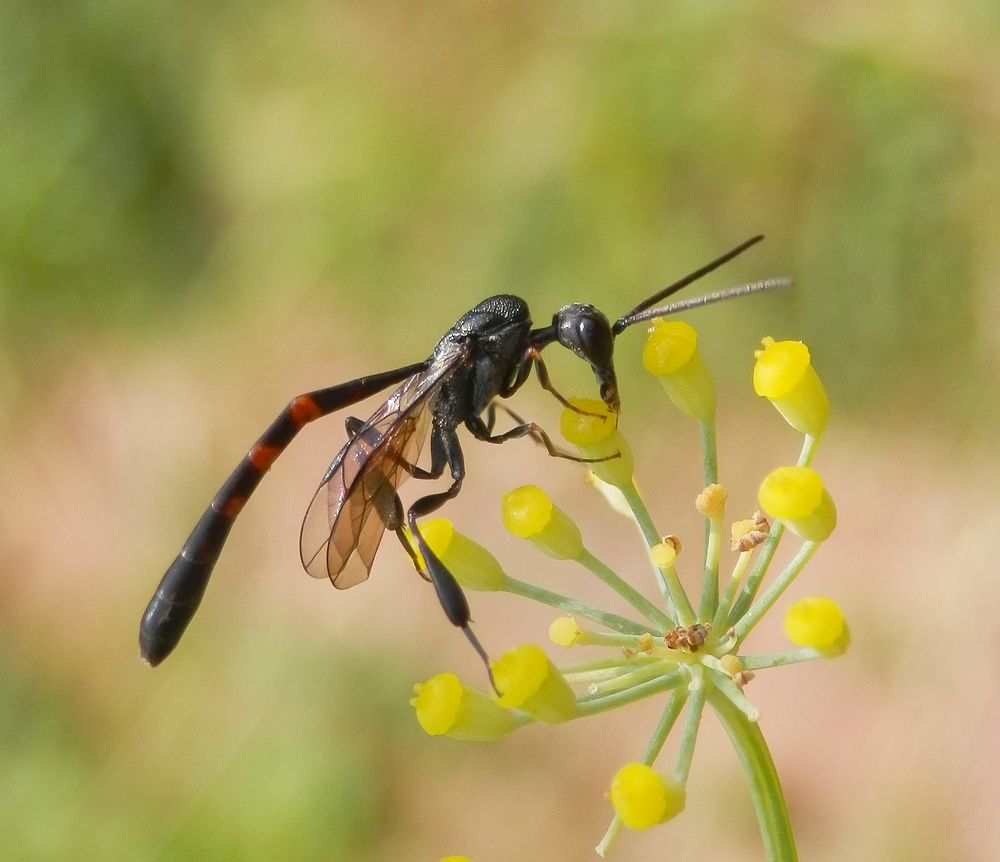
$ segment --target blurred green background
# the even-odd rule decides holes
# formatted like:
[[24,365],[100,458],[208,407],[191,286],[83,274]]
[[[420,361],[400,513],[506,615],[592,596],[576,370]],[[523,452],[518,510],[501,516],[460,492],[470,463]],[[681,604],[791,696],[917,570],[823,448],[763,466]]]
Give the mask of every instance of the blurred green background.
[[[162,570],[229,469],[290,395],[421,359],[458,315],[491,292],[527,297],[539,324],[566,301],[593,301],[612,315],[758,231],[768,240],[709,279],[705,290],[787,273],[796,289],[691,313],[720,386],[722,471],[735,503],[750,511],[758,477],[797,453],[796,439],[748,389],[751,352],[763,334],[806,340],[834,401],[833,425],[817,461],[841,509],[841,527],[791,598],[825,592],[843,603],[856,638],[851,654],[836,663],[762,675],[750,689],[784,777],[803,859],[996,859],[999,853],[995,659],[1000,644],[995,583],[997,314],[1000,310],[1000,6],[983,0],[912,3],[222,3],[5,2],[0,9],[0,426],[5,455],[0,520],[0,856],[5,859],[436,859],[451,852],[489,860],[587,858],[609,815],[602,794],[614,769],[641,754],[658,705],[552,730],[533,728],[493,747],[457,746],[422,736],[406,703],[412,682],[451,667],[477,679],[481,668],[388,540],[370,583],[342,595],[300,573],[295,544],[298,522],[327,462],[343,441],[341,418],[306,433],[284,457],[240,520],[201,612],[177,654],[154,672],[137,662],[137,620]],[[540,481],[575,510],[594,549],[617,553],[622,528],[579,488],[579,471],[547,460],[526,442],[484,452],[470,443],[467,490],[445,514],[496,551],[513,572],[585,595],[564,570],[516,547],[498,525],[497,494],[520,482]],[[698,440],[641,370],[638,334],[619,343],[624,422],[662,529],[697,540]],[[617,859],[710,853],[714,859],[757,859],[760,844],[736,760],[710,721],[696,757],[685,817],[653,832],[622,837]],[[549,615],[497,597],[472,597],[480,634],[494,652],[523,639],[543,640]],[[549,359],[562,389],[592,394],[593,382],[572,356]],[[517,408],[552,426],[558,414],[532,383],[516,397]],[[781,648],[777,620],[756,646]]]

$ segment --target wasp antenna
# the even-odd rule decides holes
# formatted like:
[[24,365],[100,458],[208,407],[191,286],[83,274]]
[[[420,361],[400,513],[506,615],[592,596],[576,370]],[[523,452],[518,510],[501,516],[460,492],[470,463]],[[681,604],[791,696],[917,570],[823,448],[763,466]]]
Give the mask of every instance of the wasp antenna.
[[787,288],[793,286],[794,282],[790,277],[777,277],[749,283],[725,290],[669,304],[659,308],[645,310],[626,319],[622,329],[637,323],[669,315],[678,312],[756,293],[781,288]]
[[695,281],[708,274],[764,239],[764,235],[760,234],[750,238],[731,250],[707,264],[687,275],[646,299],[618,320],[613,327],[613,334],[616,335],[640,319],[635,316],[677,292]]

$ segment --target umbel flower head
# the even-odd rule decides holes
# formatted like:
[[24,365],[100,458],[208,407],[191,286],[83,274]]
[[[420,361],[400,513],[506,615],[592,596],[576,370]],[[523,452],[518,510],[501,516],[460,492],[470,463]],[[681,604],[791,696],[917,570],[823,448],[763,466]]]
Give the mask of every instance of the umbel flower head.
[[[643,356],[644,366],[659,379],[681,414],[698,423],[703,445],[704,487],[683,490],[705,523],[702,553],[693,553],[694,538],[666,534],[655,521],[635,483],[632,454],[615,417],[599,400],[571,398],[561,417],[562,434],[588,462],[588,482],[600,491],[615,512],[608,522],[620,531],[624,512],[633,522],[646,549],[648,571],[622,573],[589,550],[586,538],[568,511],[535,484],[513,489],[501,500],[501,519],[511,534],[536,546],[552,570],[551,584],[530,583],[510,575],[489,551],[456,531],[449,521],[432,521],[420,526],[429,544],[462,584],[474,589],[504,591],[540,602],[561,611],[549,626],[550,649],[580,653],[580,660],[558,667],[540,646],[522,643],[492,663],[493,692],[469,686],[452,673],[439,674],[416,688],[412,703],[427,734],[490,742],[528,724],[558,725],[654,697],[664,698],[662,715],[637,761],[621,765],[608,781],[612,821],[596,852],[605,856],[622,826],[637,831],[656,827],[681,815],[701,720],[707,707],[719,718],[742,756],[769,859],[794,859],[794,842],[778,779],[757,725],[760,712],[747,697],[747,687],[761,671],[787,664],[841,655],[849,646],[850,632],[840,607],[829,597],[803,597],[788,607],[783,626],[792,647],[776,654],[748,653],[745,642],[759,622],[777,604],[836,527],[836,509],[825,481],[811,465],[829,415],[829,402],[805,344],[764,338],[753,373],[753,386],[804,439],[797,460],[766,472],[758,491],[760,510],[740,512],[727,522],[728,489],[719,481],[715,430],[716,390],[698,348],[698,334],[688,323],[658,321],[652,328]],[[565,566],[598,578],[631,607],[624,616],[548,588],[567,583]],[[772,573],[772,562],[787,531],[799,546],[784,567]],[[658,764],[665,741],[679,722],[680,741],[674,766]],[[683,571],[701,573],[700,596],[691,596]],[[655,602],[641,587],[653,587]]]

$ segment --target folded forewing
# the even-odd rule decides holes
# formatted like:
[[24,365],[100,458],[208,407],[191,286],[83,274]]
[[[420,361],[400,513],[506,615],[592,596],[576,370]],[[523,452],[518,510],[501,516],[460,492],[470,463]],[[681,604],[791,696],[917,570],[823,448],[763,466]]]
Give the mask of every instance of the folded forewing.
[[440,387],[454,367],[468,356],[466,346],[458,343],[453,351],[441,356],[436,354],[429,368],[406,380],[343,447],[330,465],[305,515],[300,536],[300,553],[304,568],[313,577],[329,577],[337,588],[347,588],[367,579],[385,529],[397,529],[401,524],[396,502],[396,490],[410,474],[408,467],[416,464],[429,429],[434,403]]

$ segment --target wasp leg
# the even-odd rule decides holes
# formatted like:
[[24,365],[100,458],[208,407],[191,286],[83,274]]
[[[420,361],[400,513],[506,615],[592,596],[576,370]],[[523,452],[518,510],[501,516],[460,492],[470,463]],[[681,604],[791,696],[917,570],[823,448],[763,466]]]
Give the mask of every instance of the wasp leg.
[[[385,519],[387,529],[394,531],[400,543],[410,558],[416,571],[426,580],[432,580],[419,555],[408,537],[406,529],[406,517],[401,500],[397,492],[394,496],[392,517]],[[438,479],[442,476],[448,460],[444,450],[439,441],[439,436],[435,435],[431,441],[431,466],[428,471],[404,460],[399,462],[413,478],[428,480]],[[353,420],[355,424],[348,424],[348,433],[355,437],[359,431],[358,420]]]
[[467,419],[465,424],[476,438],[482,441],[497,444],[527,436],[544,446],[549,456],[561,458],[579,463],[597,463],[620,457],[619,453],[597,458],[584,458],[562,450],[555,446],[548,434],[535,422],[526,422],[519,416],[504,405],[497,405],[512,416],[520,424],[509,430],[497,435],[491,435],[491,425],[478,417]]
[[[405,511],[398,493],[392,492],[391,512],[381,513],[387,530],[393,531],[410,558],[415,569],[426,580],[430,580],[425,572],[420,559],[412,544],[408,539],[405,530]],[[356,417],[348,417],[345,421],[345,428],[350,440],[360,436],[373,448],[380,442],[382,435],[373,428],[367,427],[366,421]],[[438,478],[442,474],[445,465],[442,460],[437,476],[402,459],[398,463],[412,476],[422,479]]]
[[292,399],[258,440],[219,490],[192,531],[181,551],[162,578],[142,617],[139,636],[141,656],[149,665],[156,666],[174,649],[197,610],[226,539],[237,516],[269,468],[306,424],[364,399],[425,369],[428,363],[424,362],[402,368],[363,377],[335,386],[311,392]]
[[534,351],[533,361],[539,382],[543,389],[547,391],[555,397],[563,407],[582,415],[594,416],[603,418],[606,414],[585,410],[574,405],[558,391],[552,383],[546,366],[537,348],[531,347],[528,351]]
[[415,501],[407,511],[407,523],[426,565],[426,569],[445,614],[450,622],[461,629],[485,665],[491,684],[495,687],[488,654],[471,628],[471,612],[464,593],[452,574],[431,549],[418,529],[417,518],[430,514],[457,496],[461,489],[465,473],[464,458],[457,436],[453,430],[434,429],[432,440],[432,462],[431,473],[440,468],[439,476],[447,463],[453,480],[451,486],[443,491],[425,496]]
[[[502,411],[520,425],[530,424],[507,405],[494,399],[488,406],[485,415],[485,427],[492,442],[493,432],[496,422],[497,412]],[[529,436],[537,443],[544,446],[544,442],[539,434],[530,432],[525,436]]]
[[[345,422],[345,427],[350,439],[361,435],[373,449],[381,439],[382,435],[373,428],[366,429],[367,422],[357,417],[348,417]],[[398,463],[411,477],[419,479],[435,479],[440,477],[443,472],[444,463],[436,473],[422,468],[401,458]],[[387,524],[390,529],[394,529],[391,525]]]
[[[488,406],[486,412],[485,426],[491,437],[495,425],[497,412],[502,410],[519,425],[528,424],[526,420],[504,403],[494,400]],[[541,445],[543,445],[540,437],[533,435],[528,435]]]
[[584,415],[601,416],[605,415],[584,410],[575,406],[556,389],[552,383],[546,366],[542,358],[540,350],[536,345],[530,345],[522,357],[514,375],[509,383],[500,389],[498,395],[503,398],[508,398],[525,383],[534,365],[539,382],[543,389],[551,393],[563,407]]
[[425,572],[420,558],[409,539],[403,526],[405,522],[405,513],[401,499],[397,493],[394,503],[394,513],[392,523],[387,523],[387,528],[392,529],[409,557],[416,571],[426,580],[431,580]]

